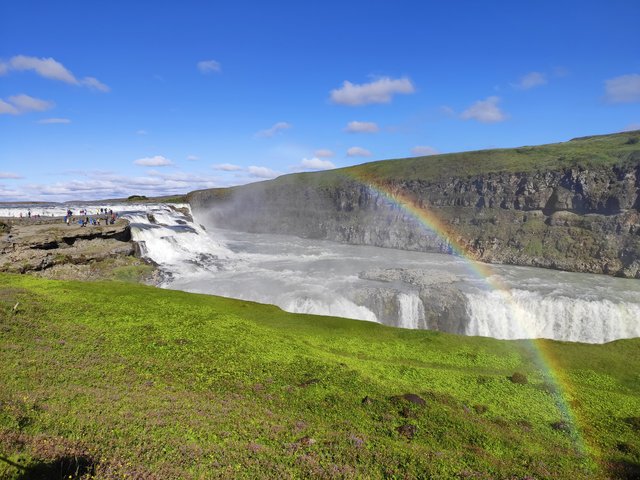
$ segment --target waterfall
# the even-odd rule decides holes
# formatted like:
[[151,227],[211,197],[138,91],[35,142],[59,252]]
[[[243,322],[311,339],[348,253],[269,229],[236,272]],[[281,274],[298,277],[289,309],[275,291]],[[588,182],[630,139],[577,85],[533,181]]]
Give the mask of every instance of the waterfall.
[[360,306],[344,298],[340,297],[331,300],[327,300],[305,297],[298,297],[283,305],[282,308],[287,311],[295,313],[303,313],[333,316],[377,322],[377,317],[373,312],[364,306]]
[[[498,266],[494,268],[502,283],[508,286],[508,292],[488,290],[482,279],[469,277],[465,263],[451,256],[353,246],[268,234],[252,234],[212,228],[208,231],[191,218],[189,206],[148,205],[136,212],[125,212],[122,216],[130,221],[133,239],[137,242],[144,257],[156,263],[165,274],[162,286],[274,304],[290,312],[316,314],[383,322],[407,329],[437,328],[459,332],[461,325],[465,334],[507,339],[546,338],[558,340],[597,343],[640,336],[640,282],[598,275],[579,274],[524,267]],[[448,288],[431,288],[441,284]]]
[[636,337],[640,336],[640,304],[623,301],[614,301],[604,298],[572,298],[565,296],[544,295],[538,292],[518,289],[514,289],[507,295],[497,291],[467,294],[467,312],[469,320],[465,334],[471,335],[489,336],[502,339],[542,338],[590,343],[602,343],[618,339]]
[[401,293],[397,296],[399,307],[399,327],[411,329],[423,329],[428,328],[425,316],[424,306],[422,301],[416,293],[413,292],[409,293]]
[[132,212],[121,215],[129,221],[133,239],[139,246],[143,257],[156,263],[162,271],[171,275],[186,275],[197,273],[213,272],[219,269],[220,259],[229,257],[233,253],[223,245],[209,237],[201,226],[193,222],[186,214],[165,205],[155,205],[144,212]]

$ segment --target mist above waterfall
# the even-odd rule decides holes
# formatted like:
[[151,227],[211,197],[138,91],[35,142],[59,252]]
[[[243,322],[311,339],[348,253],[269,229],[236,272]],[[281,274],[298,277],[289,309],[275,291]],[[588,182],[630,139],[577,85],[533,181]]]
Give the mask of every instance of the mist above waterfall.
[[[524,338],[548,338],[595,343],[640,336],[640,282],[597,275],[570,273],[525,267],[491,266],[495,276],[490,282],[478,276],[466,260],[449,255],[415,252],[367,246],[360,246],[263,233],[249,233],[217,228],[196,214],[195,222],[185,209],[156,205],[128,215],[134,239],[145,257],[155,262],[164,273],[163,287],[224,296],[274,304],[288,311],[337,316],[378,322],[405,328],[427,328],[463,334],[509,339]],[[497,282],[508,287],[506,293],[489,287]]]

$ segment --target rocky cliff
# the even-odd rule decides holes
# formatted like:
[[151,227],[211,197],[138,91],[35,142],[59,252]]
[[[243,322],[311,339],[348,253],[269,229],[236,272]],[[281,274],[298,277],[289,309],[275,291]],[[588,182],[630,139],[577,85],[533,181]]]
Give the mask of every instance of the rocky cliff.
[[198,218],[220,227],[253,232],[273,232],[352,243],[421,251],[461,252],[465,255],[485,262],[535,266],[640,278],[640,131],[621,134],[583,138],[560,144],[444,155],[374,163],[327,172],[287,175],[275,180],[228,189],[215,189],[192,192],[188,198]]
[[131,240],[129,224],[125,219],[118,219],[114,225],[89,225],[82,227],[75,223],[67,226],[61,218],[45,218],[17,219],[13,218],[0,221],[0,271],[14,273],[31,273],[49,278],[94,280],[101,279],[138,280],[151,280],[154,268],[135,256],[135,246]]

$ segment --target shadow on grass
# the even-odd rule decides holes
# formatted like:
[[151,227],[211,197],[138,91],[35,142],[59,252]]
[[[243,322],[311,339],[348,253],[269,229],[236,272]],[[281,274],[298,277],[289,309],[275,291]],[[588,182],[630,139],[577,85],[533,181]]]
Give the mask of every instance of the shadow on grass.
[[610,464],[610,473],[612,474],[612,478],[624,480],[635,480],[640,479],[640,464],[632,461],[633,462],[626,461],[616,461]]
[[4,457],[0,456],[0,460],[18,470],[15,480],[36,480],[79,479],[85,475],[92,475],[95,469],[94,463],[91,458],[84,456],[69,456],[63,457],[50,461],[43,461],[26,465],[21,465]]

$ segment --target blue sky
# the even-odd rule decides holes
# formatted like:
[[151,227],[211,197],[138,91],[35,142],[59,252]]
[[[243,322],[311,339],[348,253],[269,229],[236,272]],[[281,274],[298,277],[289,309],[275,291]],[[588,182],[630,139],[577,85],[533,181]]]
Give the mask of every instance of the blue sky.
[[89,199],[188,192],[194,189],[247,183],[287,173],[351,165],[373,160],[488,148],[549,143],[586,135],[640,128],[640,42],[637,29],[640,3],[636,0],[570,1],[326,1],[318,2],[76,1],[7,1],[0,6],[0,201]]

